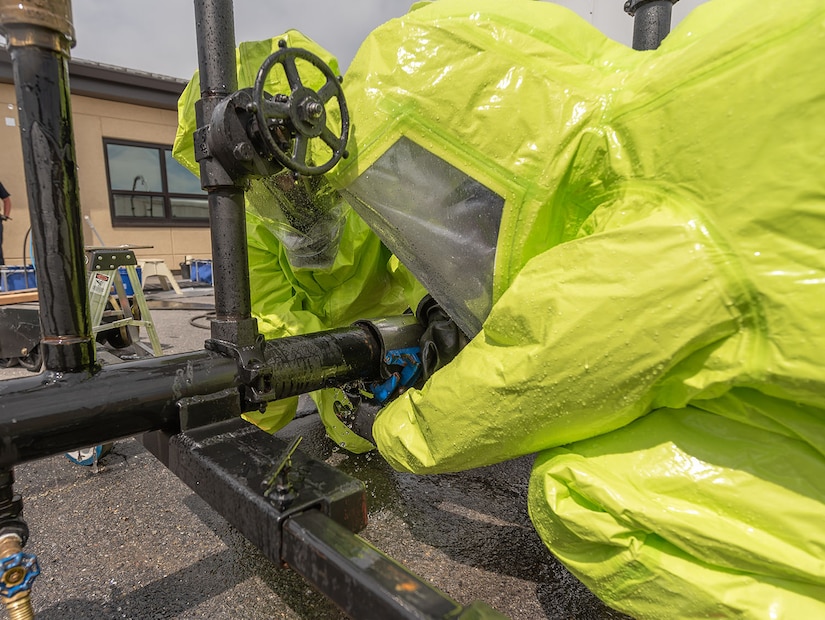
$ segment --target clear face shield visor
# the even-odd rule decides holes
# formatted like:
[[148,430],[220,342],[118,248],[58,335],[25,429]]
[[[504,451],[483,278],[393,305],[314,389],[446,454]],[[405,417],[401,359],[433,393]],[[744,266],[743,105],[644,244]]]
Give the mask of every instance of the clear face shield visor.
[[495,253],[504,202],[503,198],[458,169],[406,138],[401,138],[342,192],[354,209],[380,237],[384,243],[413,273],[465,333],[471,337],[478,333],[491,308]]

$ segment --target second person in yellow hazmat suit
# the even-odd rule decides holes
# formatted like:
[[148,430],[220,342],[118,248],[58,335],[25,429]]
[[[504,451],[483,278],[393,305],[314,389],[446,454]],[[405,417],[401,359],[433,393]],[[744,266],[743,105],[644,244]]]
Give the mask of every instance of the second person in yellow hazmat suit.
[[[252,310],[261,333],[268,339],[314,332],[350,325],[360,319],[397,315],[416,305],[424,294],[423,289],[362,220],[321,177],[303,177],[297,182],[288,169],[274,178],[252,181],[246,193],[246,218]],[[251,87],[263,60],[279,49],[278,42],[283,39],[289,46],[308,50],[320,58],[338,74],[337,60],[311,40],[294,30],[270,40],[240,43],[236,56],[239,88]],[[193,134],[197,127],[194,104],[201,97],[197,73],[187,86],[179,101],[179,124],[173,152],[175,158],[195,174],[200,173],[194,151]],[[372,444],[353,433],[335,414],[336,405],[350,406],[342,391],[328,389],[313,394],[328,434],[335,443],[353,452],[363,452],[373,448]],[[295,414],[297,398],[270,403],[265,413],[252,412],[244,415],[266,431],[274,432],[290,421]],[[289,92],[286,75],[273,70],[268,75],[267,89],[273,93]],[[298,69],[307,87],[317,89],[325,78],[319,73],[306,70],[299,58]],[[307,219],[307,205],[296,204],[296,196],[313,201],[314,220]],[[299,183],[308,186],[308,191],[297,191]]]

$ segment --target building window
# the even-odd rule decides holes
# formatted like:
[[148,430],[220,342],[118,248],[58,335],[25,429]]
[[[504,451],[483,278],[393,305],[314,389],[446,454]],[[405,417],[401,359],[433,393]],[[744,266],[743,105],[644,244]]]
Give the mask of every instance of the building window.
[[168,146],[104,139],[112,221],[113,226],[208,226],[209,216],[206,192],[201,189],[199,179],[173,159],[171,150]]

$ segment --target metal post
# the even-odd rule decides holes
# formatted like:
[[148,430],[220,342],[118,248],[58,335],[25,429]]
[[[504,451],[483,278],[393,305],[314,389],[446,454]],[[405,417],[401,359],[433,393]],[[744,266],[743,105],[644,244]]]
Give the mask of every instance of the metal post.
[[72,126],[68,70],[69,50],[74,41],[69,0],[0,0],[0,26],[7,37],[12,62],[20,119],[20,129],[26,174],[27,192],[37,268],[41,331],[41,348],[46,369],[59,372],[77,372],[94,369],[95,361],[95,341],[91,334],[83,252],[82,224]]
[[[253,346],[258,334],[256,321],[251,316],[250,285],[249,280],[244,197],[242,186],[231,177],[214,157],[206,156],[200,160],[202,187],[208,191],[210,215],[216,318],[212,324],[212,338],[242,347]],[[214,108],[237,89],[233,5],[232,0],[195,0],[195,10],[201,98],[196,107],[198,129],[210,124]]]
[[650,50],[658,48],[662,41],[670,32],[672,12],[672,6],[679,0],[627,0],[623,9],[634,18],[633,49],[638,50]]

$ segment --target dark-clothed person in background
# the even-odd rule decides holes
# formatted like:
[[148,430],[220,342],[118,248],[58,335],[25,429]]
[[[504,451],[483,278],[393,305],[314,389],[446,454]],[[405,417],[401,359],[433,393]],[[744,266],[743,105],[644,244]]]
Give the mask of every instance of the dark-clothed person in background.
[[0,184],[0,198],[3,202],[3,208],[2,217],[0,217],[0,265],[5,264],[2,247],[3,235],[3,222],[8,219],[9,219],[12,206],[10,195],[1,182]]

